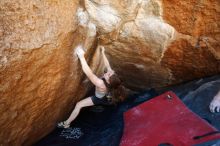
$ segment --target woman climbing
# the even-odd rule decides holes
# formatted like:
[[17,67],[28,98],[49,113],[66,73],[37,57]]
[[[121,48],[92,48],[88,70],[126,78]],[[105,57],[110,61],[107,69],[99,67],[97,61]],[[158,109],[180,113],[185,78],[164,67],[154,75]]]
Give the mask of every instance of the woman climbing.
[[86,107],[96,105],[113,105],[118,103],[122,101],[126,98],[126,94],[124,86],[123,86],[121,81],[119,78],[112,69],[106,56],[105,55],[105,48],[101,46],[101,55],[102,55],[106,71],[101,78],[97,77],[92,71],[88,65],[84,56],[85,53],[80,45],[76,49],[76,53],[80,61],[82,68],[83,71],[89,79],[95,86],[95,95],[90,97],[88,97],[78,102],[77,103],[74,109],[69,117],[66,121],[61,122],[56,125],[60,128],[66,128],[70,127],[71,122],[77,117],[80,111],[83,107]]

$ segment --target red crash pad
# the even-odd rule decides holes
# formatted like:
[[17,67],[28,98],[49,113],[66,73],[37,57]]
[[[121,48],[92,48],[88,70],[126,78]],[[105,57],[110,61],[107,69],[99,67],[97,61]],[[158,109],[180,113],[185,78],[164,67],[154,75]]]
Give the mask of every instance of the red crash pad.
[[124,113],[124,117],[125,125],[122,140],[121,138],[120,146],[159,146],[164,144],[178,146],[190,146],[201,143],[206,142],[210,140],[220,139],[220,133],[215,128],[188,109],[176,95],[172,92],[168,92],[164,94],[154,98],[135,107],[131,109]]

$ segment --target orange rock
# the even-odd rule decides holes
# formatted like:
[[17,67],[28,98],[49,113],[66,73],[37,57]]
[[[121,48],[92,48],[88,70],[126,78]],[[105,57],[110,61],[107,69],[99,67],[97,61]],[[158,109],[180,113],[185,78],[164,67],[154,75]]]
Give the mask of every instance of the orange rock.
[[209,0],[207,1],[201,1],[191,0],[190,2],[182,1],[167,0],[163,0],[163,17],[166,21],[168,23],[174,27],[178,32],[182,34],[180,38],[173,42],[168,48],[162,60],[162,64],[171,70],[173,75],[174,83],[180,83],[180,82],[194,79],[212,75],[220,73],[220,34],[220,1]]
[[73,34],[77,26],[75,16],[78,2],[69,0],[65,1],[18,1],[11,1],[0,1],[1,13],[0,20],[1,20],[0,33],[1,37],[0,42],[0,99],[0,145],[29,145],[50,132],[55,126],[58,121],[63,120],[65,115],[73,108],[75,101],[82,97],[86,91],[79,84],[82,80],[82,72],[78,62],[72,55],[72,43],[74,39]]
[[122,18],[119,26],[115,25],[116,29],[110,33],[100,35],[100,43],[105,45],[113,66],[115,67],[116,71],[123,79],[126,85],[132,89],[140,90],[150,87],[161,87],[179,83],[197,78],[214,75],[220,73],[220,65],[219,61],[220,57],[220,48],[219,44],[220,40],[219,35],[220,3],[216,1],[197,1],[193,0],[189,2],[181,1],[177,2],[172,0],[164,0],[160,3],[159,1],[140,1],[139,5],[131,3],[128,7],[133,9],[125,12],[121,8],[116,9]]

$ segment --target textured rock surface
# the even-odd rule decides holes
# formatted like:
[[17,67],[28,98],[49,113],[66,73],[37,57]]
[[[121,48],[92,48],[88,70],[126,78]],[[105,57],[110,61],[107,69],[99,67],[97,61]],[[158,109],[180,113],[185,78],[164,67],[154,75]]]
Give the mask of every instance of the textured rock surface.
[[17,1],[13,0],[2,0],[0,4],[0,117],[0,145],[29,145],[46,134],[53,129],[56,123],[67,116],[76,101],[83,97],[90,86],[88,81],[83,74],[77,58],[72,56],[75,46],[81,43],[86,47],[86,56],[91,66],[95,73],[99,74],[103,69],[97,45],[105,45],[107,55],[113,67],[123,80],[126,86],[131,89],[138,90],[145,89],[149,87],[161,87],[193,79],[220,73],[220,20],[220,1],[210,0],[199,1],[197,0],[184,1],[164,0],[161,1],[157,0],[85,0],[74,1],[66,0],[29,1],[21,0]]
[[218,74],[220,71],[220,65],[219,61],[220,57],[219,38],[220,28],[220,1],[210,1],[212,0],[202,1],[179,2],[166,0],[160,1],[147,0],[131,1],[124,0],[120,1],[98,0],[93,1],[85,0],[84,4],[89,19],[96,24],[98,33],[99,43],[107,48],[107,52],[114,68],[123,79],[128,87],[132,89],[143,89],[147,87],[159,87],[179,83],[196,78]]
[[[98,36],[100,44],[105,46],[108,54],[110,58],[111,63],[116,71],[122,78],[127,86],[132,89],[143,89],[147,87],[151,87],[162,86],[168,84],[170,80],[171,76],[168,68],[161,66],[160,62],[163,55],[166,50],[167,45],[174,39],[175,35],[175,29],[170,25],[164,22],[161,16],[162,10],[161,4],[157,1],[119,1],[105,1],[99,1],[93,2],[89,1],[85,1],[86,10],[94,23],[97,24],[97,29],[99,36]],[[105,17],[105,13],[109,13],[113,15],[111,16]],[[110,8],[105,8],[106,5],[110,6]],[[104,22],[110,22],[107,24],[103,25]],[[105,19],[105,21],[100,21],[100,19]],[[110,27],[110,24],[114,25],[114,27]],[[105,11],[100,14],[99,11]],[[111,12],[109,9],[111,8]]]
[[57,121],[61,119],[65,113],[71,109],[74,104],[73,96],[83,94],[80,87],[78,86],[82,79],[76,58],[72,58],[72,43],[75,39],[73,33],[76,29],[76,22],[75,15],[78,4],[77,1],[63,0],[65,1],[39,1],[5,0],[0,2],[0,31],[0,59],[1,63],[0,70],[0,112],[1,116],[0,121],[0,145],[29,145],[46,134],[53,129]]
[[163,18],[171,25],[180,33],[179,37],[169,46],[162,60],[162,64],[168,68],[169,68],[172,73],[175,82],[179,82],[196,78],[220,73],[220,9],[220,1],[209,0],[201,1],[193,0],[189,2],[168,0],[163,0]]

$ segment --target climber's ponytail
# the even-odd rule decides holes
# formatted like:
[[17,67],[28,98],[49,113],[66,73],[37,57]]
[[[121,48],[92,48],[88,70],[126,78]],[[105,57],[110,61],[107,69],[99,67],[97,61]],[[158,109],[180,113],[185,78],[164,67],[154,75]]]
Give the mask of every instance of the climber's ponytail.
[[115,104],[119,103],[120,102],[124,101],[127,96],[126,90],[124,86],[123,87],[122,82],[116,74],[114,74],[110,77],[109,81],[110,85],[109,86],[110,90],[109,88],[112,98],[112,103]]

